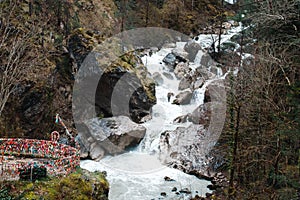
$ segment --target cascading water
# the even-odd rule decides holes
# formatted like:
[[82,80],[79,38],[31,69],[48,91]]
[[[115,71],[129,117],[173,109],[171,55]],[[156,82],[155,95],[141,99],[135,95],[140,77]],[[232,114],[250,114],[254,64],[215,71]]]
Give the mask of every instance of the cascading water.
[[[167,93],[170,92],[177,94],[179,81],[167,68],[162,62],[163,58],[172,51],[172,48],[164,48],[150,56],[141,57],[150,74],[159,73],[163,79],[163,83],[156,87],[156,92],[157,104],[152,107],[152,119],[143,124],[147,130],[145,137],[137,148],[127,153],[115,156],[108,156],[98,162],[87,160],[81,161],[81,167],[93,171],[107,171],[107,178],[110,184],[109,200],[127,200],[169,199],[188,199],[192,196],[198,195],[203,197],[208,191],[207,186],[211,182],[201,180],[194,176],[186,174],[181,171],[162,165],[158,158],[157,152],[159,151],[159,142],[160,134],[166,130],[174,130],[179,126],[186,127],[190,124],[189,122],[177,124],[172,121],[177,117],[192,112],[195,108],[203,103],[205,89],[211,81],[222,77],[222,71],[218,69],[216,76],[206,81],[202,87],[193,92],[193,98],[190,104],[186,105],[177,105],[173,104],[167,100]],[[193,69],[199,65],[203,52],[199,51],[195,59],[195,63],[190,63],[190,67]],[[202,46],[207,46],[205,36],[199,36]],[[178,192],[186,187],[191,194]],[[177,43],[177,48],[183,48],[185,43]],[[165,176],[175,180],[173,181],[165,181]],[[229,38],[234,34],[231,33],[227,38]],[[163,74],[170,73],[168,77]],[[235,31],[239,31],[238,27]]]
[[[155,199],[161,197],[162,192],[167,193],[165,199],[177,199],[181,197],[183,199],[188,199],[192,196],[198,195],[202,196],[209,191],[206,187],[210,182],[201,180],[194,176],[186,174],[178,170],[162,165],[159,160],[157,154],[159,143],[159,137],[162,132],[166,130],[174,130],[179,126],[188,126],[190,123],[176,124],[172,121],[177,117],[189,113],[199,105],[203,99],[203,95],[195,95],[198,93],[204,93],[205,87],[199,91],[195,92],[192,104],[181,106],[173,104],[167,100],[167,92],[177,93],[179,81],[172,73],[173,80],[164,77],[164,84],[156,87],[156,92],[157,104],[152,107],[152,119],[143,124],[147,130],[145,137],[137,148],[133,151],[112,157],[106,157],[99,162],[89,161],[81,161],[81,167],[91,170],[107,171],[107,177],[110,183],[110,187],[109,200],[126,200]],[[164,49],[151,56],[144,56],[142,59],[148,70],[151,74],[157,72],[164,76],[163,73],[168,71],[166,66],[160,62],[172,49]],[[178,191],[185,188],[192,192],[191,194],[178,193],[179,195],[171,191],[175,186]],[[165,181],[163,177],[169,177],[176,181]]]

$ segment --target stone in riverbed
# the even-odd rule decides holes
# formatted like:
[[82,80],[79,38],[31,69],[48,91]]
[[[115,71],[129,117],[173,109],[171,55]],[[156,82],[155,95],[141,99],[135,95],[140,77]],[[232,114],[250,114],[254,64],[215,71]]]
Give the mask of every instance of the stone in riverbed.
[[174,79],[172,75],[171,74],[167,72],[163,72],[163,74],[167,79],[172,80]]
[[166,192],[161,192],[161,196],[167,197],[165,196],[167,196]]
[[174,73],[177,78],[180,79],[186,76],[190,71],[189,65],[187,63],[181,62],[177,64],[174,70]]
[[164,63],[171,66],[174,66],[176,61],[176,56],[174,54],[170,53],[168,54],[167,54],[165,58],[163,60]]
[[185,105],[190,103],[192,98],[192,92],[190,91],[183,91],[185,92],[180,92],[177,96],[176,94],[176,98],[173,102],[173,104],[180,105]]
[[176,180],[169,178],[171,177],[165,176],[164,179],[166,181],[174,181]]
[[157,85],[162,85],[164,81],[163,80],[162,76],[159,72],[155,72],[154,74],[153,72],[153,78],[155,81]]
[[202,87],[204,84],[205,80],[204,79],[200,77],[201,78],[197,78],[197,80],[191,85],[193,90],[195,90]]
[[137,124],[131,121],[128,117],[124,116],[119,116],[117,117],[105,118],[101,119],[95,118],[87,121],[84,128],[79,128],[78,131],[77,141],[80,141],[80,146],[84,148],[88,151],[91,158],[95,160],[100,160],[104,155],[108,154],[113,155],[118,154],[124,152],[128,148],[135,146],[142,140],[145,134],[146,130],[144,126]]
[[192,77],[190,76],[186,76],[188,77],[183,77],[180,81],[178,86],[178,90],[184,90],[188,88],[190,88],[192,81]]
[[188,188],[184,188],[179,191],[180,193],[191,194],[191,192]]
[[194,61],[197,54],[200,49],[201,51],[201,46],[197,43],[191,40],[192,41],[187,42],[185,46],[184,45],[184,49],[187,53],[188,51],[188,59],[193,62]]

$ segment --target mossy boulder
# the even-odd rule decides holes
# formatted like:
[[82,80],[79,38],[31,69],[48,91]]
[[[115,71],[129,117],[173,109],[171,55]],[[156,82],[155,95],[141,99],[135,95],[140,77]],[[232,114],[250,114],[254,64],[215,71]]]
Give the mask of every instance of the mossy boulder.
[[104,70],[98,85],[96,93],[96,111],[99,116],[108,117],[124,115],[130,117],[133,121],[138,123],[141,122],[144,117],[149,115],[151,107],[156,103],[155,90],[155,81],[149,77],[147,70],[138,56],[136,52],[130,52],[117,59],[108,67],[104,66],[99,66]]

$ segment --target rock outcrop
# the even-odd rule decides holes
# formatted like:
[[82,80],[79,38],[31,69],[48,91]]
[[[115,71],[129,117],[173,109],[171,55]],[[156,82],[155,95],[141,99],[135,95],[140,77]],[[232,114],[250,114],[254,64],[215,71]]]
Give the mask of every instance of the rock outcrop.
[[99,119],[95,118],[85,122],[85,126],[79,128],[79,132],[77,138],[76,138],[80,145],[82,150],[81,155],[86,156],[87,152],[92,159],[97,160],[101,159],[105,155],[115,155],[123,152],[128,148],[136,146],[143,138],[145,134],[146,130],[144,126],[135,123],[131,121],[128,117],[124,116],[115,117]]

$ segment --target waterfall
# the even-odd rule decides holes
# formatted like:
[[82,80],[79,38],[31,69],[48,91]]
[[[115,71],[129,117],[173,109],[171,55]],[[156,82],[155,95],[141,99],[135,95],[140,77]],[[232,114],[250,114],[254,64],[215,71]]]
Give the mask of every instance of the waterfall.
[[[107,156],[98,162],[89,160],[85,160],[81,162],[81,167],[93,171],[107,171],[107,178],[110,184],[109,200],[120,200],[161,199],[189,199],[194,195],[205,196],[206,193],[211,191],[206,188],[210,183],[209,181],[201,180],[194,176],[186,174],[179,170],[171,168],[162,164],[158,158],[159,144],[160,134],[166,130],[175,130],[178,126],[183,127],[189,126],[190,122],[178,124],[172,122],[175,118],[192,112],[195,108],[203,103],[205,88],[214,80],[225,79],[221,69],[217,68],[217,75],[205,81],[203,86],[193,92],[193,98],[190,104],[186,105],[176,105],[171,103],[174,97],[168,103],[167,96],[167,92],[179,93],[178,88],[179,80],[171,73],[162,61],[165,56],[172,51],[172,48],[163,48],[150,56],[148,55],[142,57],[142,61],[146,66],[150,74],[159,73],[163,80],[163,84],[156,86],[156,92],[157,104],[153,106],[151,113],[152,119],[143,124],[147,129],[145,137],[137,148],[123,154],[115,156]],[[200,35],[198,42],[203,49],[211,46],[211,38],[216,36],[204,35]],[[193,71],[199,66],[204,52],[200,50],[197,54],[194,63],[190,63],[190,67]],[[222,38],[222,42],[226,41],[235,33],[239,31],[239,26],[233,31]],[[187,187],[191,194],[181,193],[178,191]],[[177,48],[183,48],[185,44],[184,41],[176,44]],[[173,181],[165,181],[165,176],[175,180]],[[162,197],[161,193],[165,193],[166,197]],[[168,77],[163,73],[170,73]],[[176,189],[178,193],[172,192]]]

